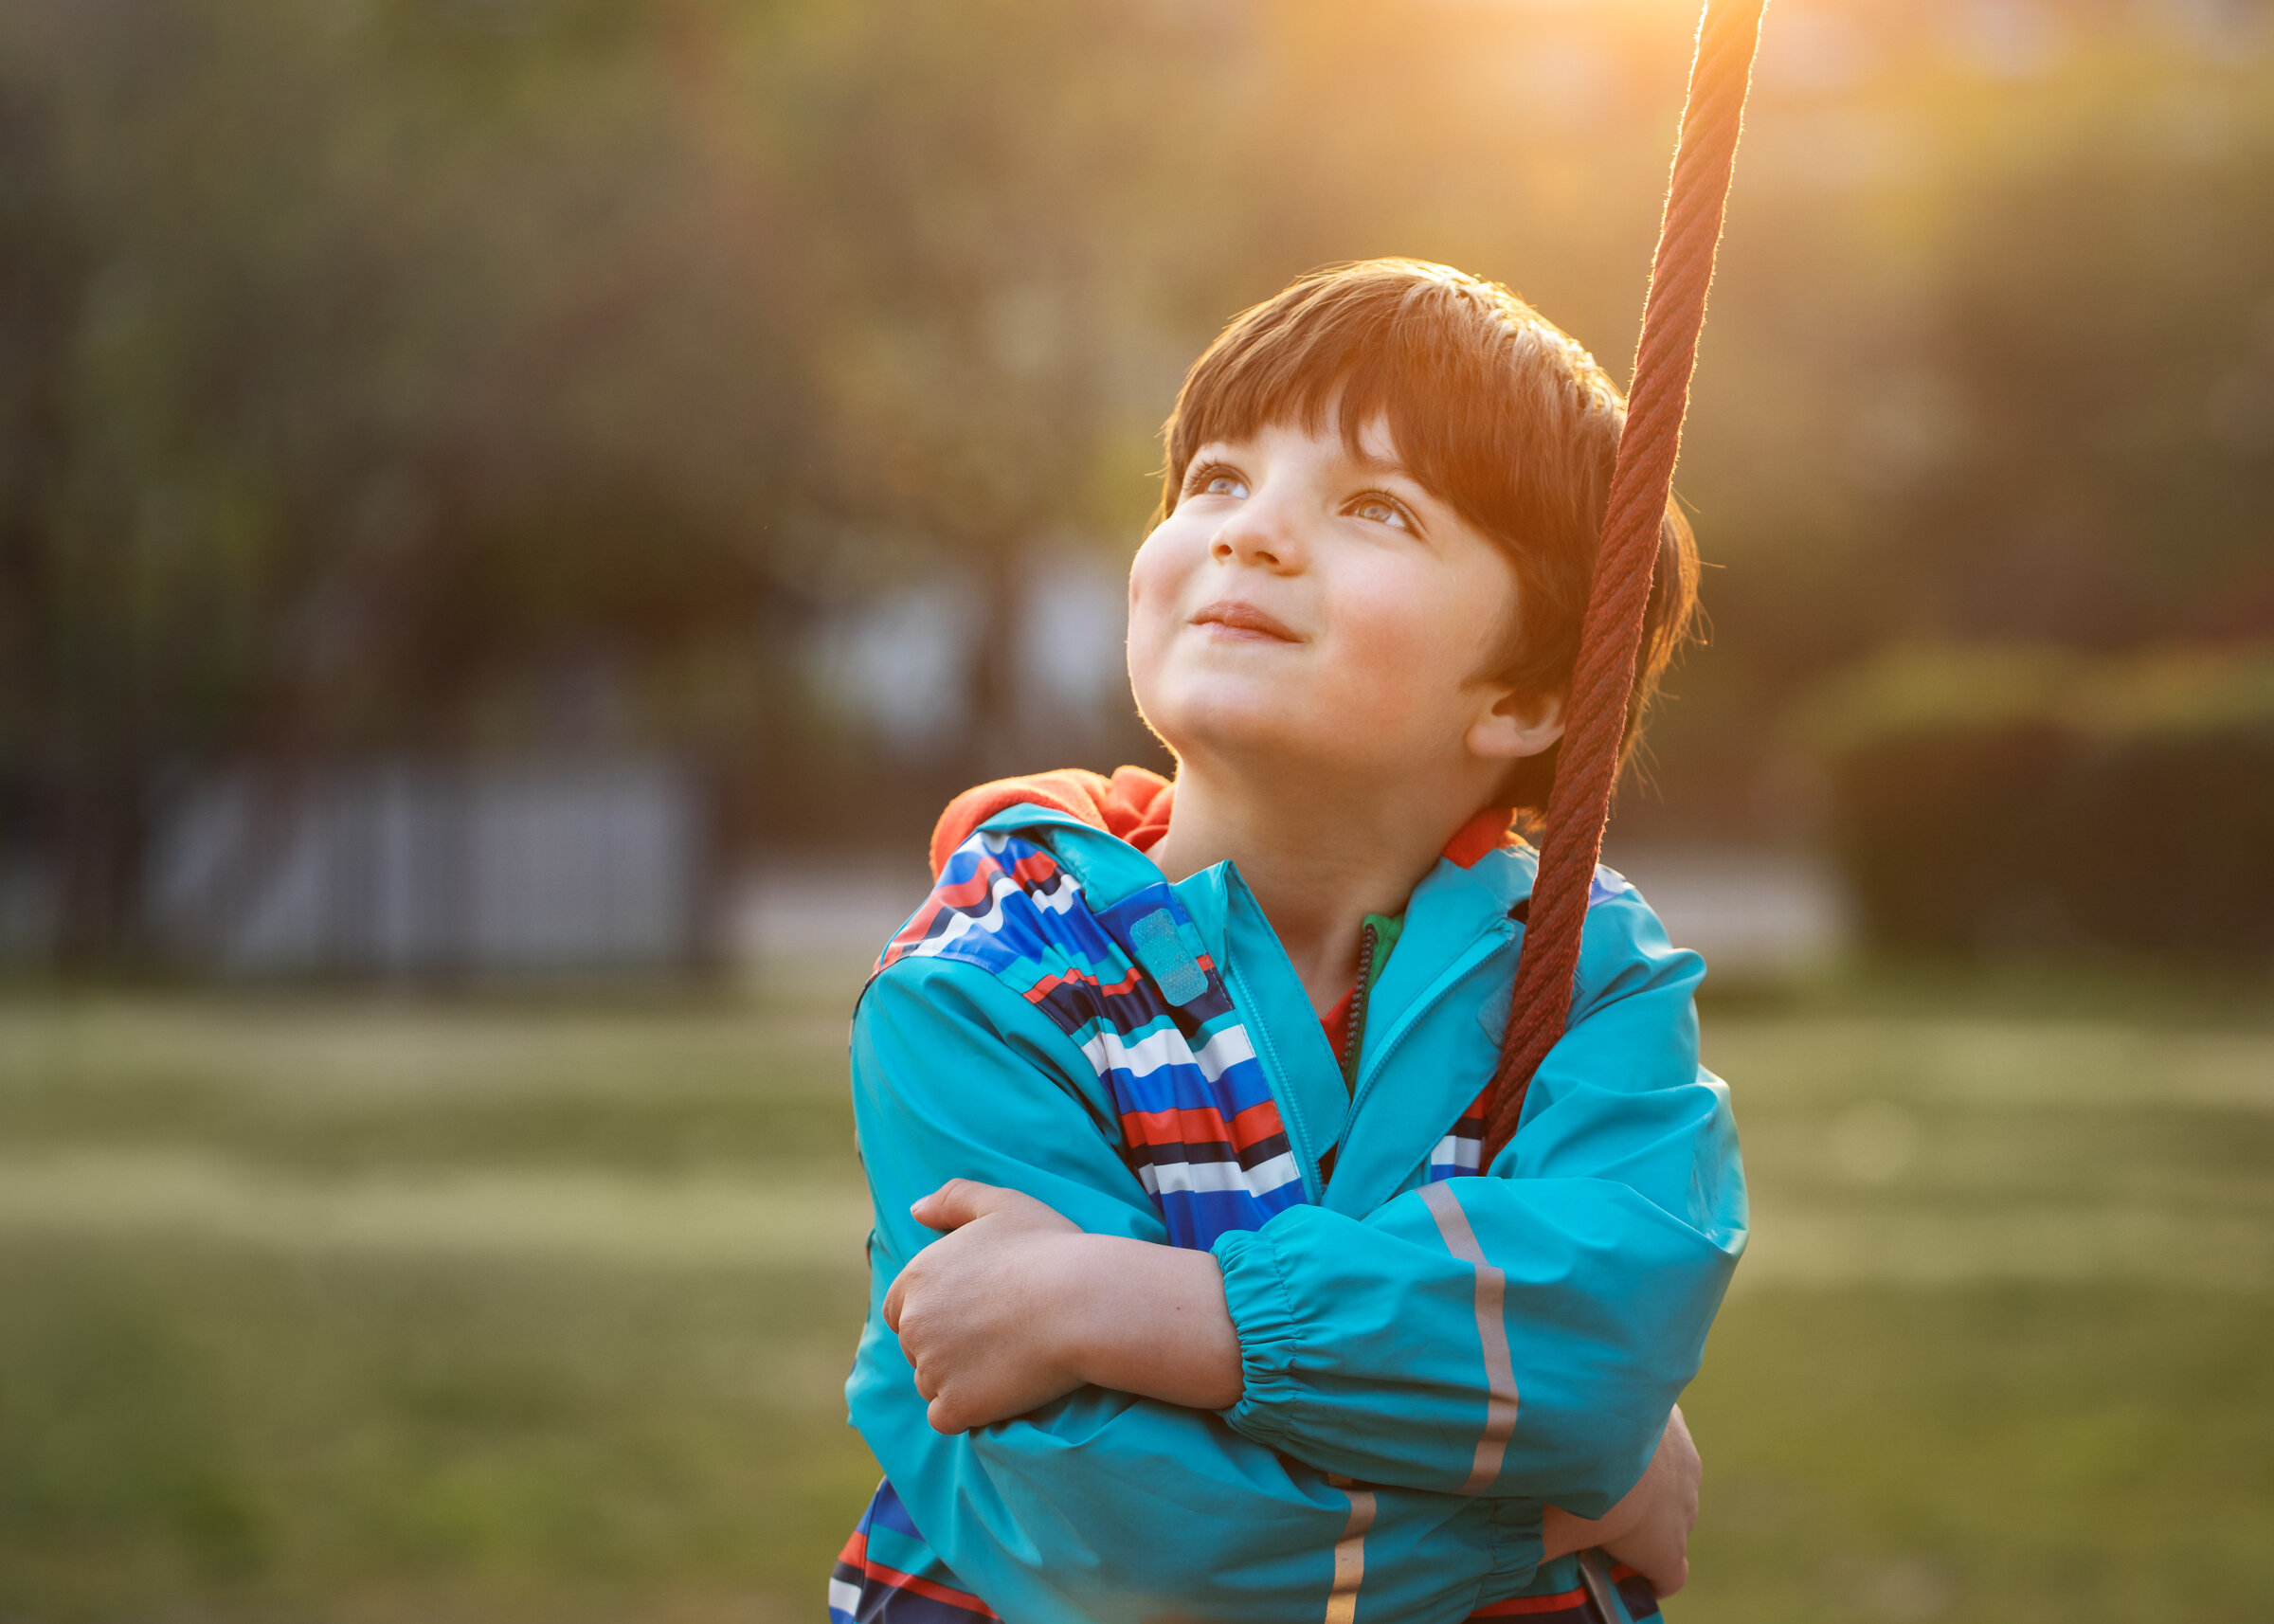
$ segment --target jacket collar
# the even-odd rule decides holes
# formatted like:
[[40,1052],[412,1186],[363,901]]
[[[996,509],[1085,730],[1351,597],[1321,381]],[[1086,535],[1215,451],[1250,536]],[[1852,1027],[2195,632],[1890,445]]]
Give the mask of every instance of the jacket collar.
[[[1476,974],[1521,934],[1511,911],[1531,895],[1537,856],[1529,846],[1503,839],[1463,861],[1448,854],[1426,875],[1409,897],[1401,938],[1370,996],[1366,1040],[1355,1093],[1345,1087],[1341,1065],[1278,939],[1232,863],[1218,863],[1172,885],[1146,854],[1071,811],[1022,804],[1001,809],[978,826],[992,833],[1020,833],[1042,842],[1076,879],[1092,911],[1114,909],[1146,888],[1164,888],[1174,895],[1220,971],[1271,1077],[1310,1200],[1363,1213],[1388,1197],[1468,1102],[1478,1082],[1434,1065],[1423,1067],[1385,1092],[1374,1084],[1426,1015],[1451,996],[1464,1004],[1477,1001]],[[1319,1181],[1319,1161],[1329,1148],[1351,1143],[1327,1189]],[[1350,1141],[1351,1118],[1362,1110],[1371,1125],[1362,1144]],[[1489,1070],[1489,1051],[1477,1050]]]

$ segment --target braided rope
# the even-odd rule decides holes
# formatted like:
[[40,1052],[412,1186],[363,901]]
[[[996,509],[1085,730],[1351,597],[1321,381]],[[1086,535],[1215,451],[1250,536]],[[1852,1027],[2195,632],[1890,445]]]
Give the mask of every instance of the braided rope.
[[1568,1022],[1587,902],[1620,758],[1641,636],[1719,240],[1764,0],[1708,0],[1705,6],[1591,590],[1506,1037],[1488,1102],[1484,1157],[1487,1166],[1514,1134],[1531,1077]]

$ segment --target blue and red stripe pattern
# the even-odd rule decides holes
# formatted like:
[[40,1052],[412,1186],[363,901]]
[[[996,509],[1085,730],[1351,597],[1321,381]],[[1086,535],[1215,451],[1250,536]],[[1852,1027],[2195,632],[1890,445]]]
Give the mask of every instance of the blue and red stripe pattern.
[[834,1566],[828,1588],[829,1624],[986,1624],[999,1616],[980,1599],[962,1588],[918,1532],[889,1481],[880,1485]]
[[910,957],[942,957],[981,966],[1033,1002],[1077,1044],[1112,1098],[1122,1134],[1121,1154],[1159,1208],[1172,1244],[1204,1250],[1228,1231],[1254,1229],[1305,1198],[1299,1167],[1250,1036],[1181,903],[1165,881],[1148,885],[1110,908],[1091,909],[1076,879],[1043,848],[1016,836],[983,831],[955,851],[929,900],[887,947],[876,969]]
[[1633,1624],[1648,1624],[1649,1620],[1662,1616],[1662,1611],[1656,1592],[1639,1571],[1624,1563],[1613,1563],[1610,1576]]
[[1466,1108],[1447,1134],[1432,1149],[1424,1182],[1434,1182],[1480,1173],[1486,1121],[1485,1112],[1489,1085]]
[[[1029,1000],[1078,1046],[1113,1100],[1122,1136],[1121,1154],[1162,1215],[1171,1243],[1205,1251],[1223,1232],[1258,1229],[1274,1214],[1306,1200],[1301,1175],[1263,1068],[1211,957],[1166,881],[1149,885],[1110,908],[1092,910],[1077,880],[1043,847],[1015,836],[982,830],[953,853],[929,897],[879,955],[877,972],[907,957],[939,957],[980,966]],[[961,1624],[996,1617],[923,1542],[889,1481],[879,1487],[829,1581],[831,1624]]]
[[1575,1588],[1568,1591],[1545,1595],[1515,1597],[1481,1607],[1471,1615],[1468,1624],[1482,1620],[1544,1616],[1561,1624],[1593,1624],[1600,1615],[1583,1588]]
[[[1542,1618],[1549,1624],[1617,1624],[1606,1618],[1583,1586],[1551,1594],[1515,1597],[1479,1607],[1465,1623],[1517,1618]],[[1615,1563],[1610,1576],[1633,1624],[1647,1624],[1663,1616],[1655,1593],[1638,1571],[1623,1563]]]

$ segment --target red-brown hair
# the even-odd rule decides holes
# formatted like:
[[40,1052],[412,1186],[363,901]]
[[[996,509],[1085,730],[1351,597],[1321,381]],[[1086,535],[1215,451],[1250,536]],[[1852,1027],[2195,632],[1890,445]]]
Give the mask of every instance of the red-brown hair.
[[[1517,620],[1489,674],[1527,695],[1568,694],[1626,403],[1586,350],[1507,289],[1442,265],[1400,258],[1326,267],[1236,316],[1191,368],[1164,430],[1168,456],[1157,523],[1175,508],[1192,455],[1208,442],[1240,440],[1270,424],[1293,424],[1315,434],[1333,423],[1356,454],[1366,426],[1382,420],[1408,473],[1508,554],[1518,580]],[[1669,500],[1621,748],[1630,755],[1664,671],[1692,629],[1699,564],[1690,527]],[[1545,807],[1561,746],[1516,765],[1503,789],[1505,803],[1536,812]]]

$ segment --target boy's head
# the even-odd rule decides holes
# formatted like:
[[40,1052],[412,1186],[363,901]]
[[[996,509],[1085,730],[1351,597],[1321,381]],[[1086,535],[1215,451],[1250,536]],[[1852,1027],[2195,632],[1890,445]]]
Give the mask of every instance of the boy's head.
[[[1162,508],[1131,571],[1130,663],[1140,707],[1178,754],[1285,754],[1290,767],[1340,764],[1358,773],[1447,771],[1479,790],[1477,803],[1545,807],[1625,405],[1585,351],[1506,290],[1436,264],[1384,259],[1318,272],[1237,317],[1192,368],[1169,422]],[[1669,503],[1627,726],[1627,746],[1694,612],[1697,559],[1687,526]]]

